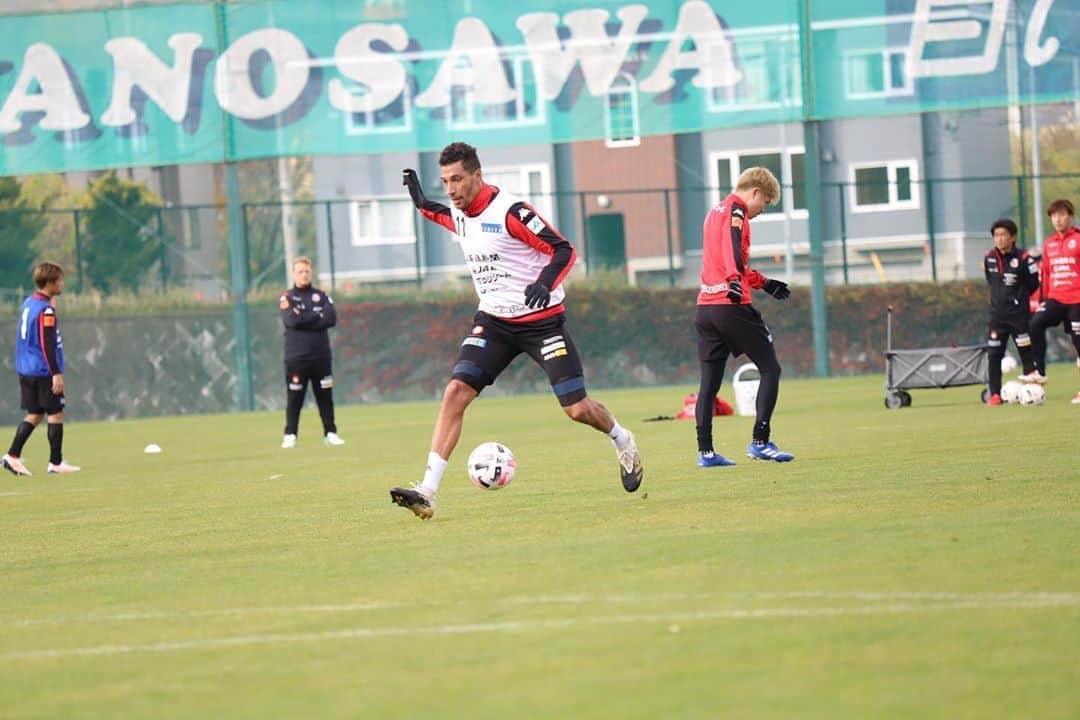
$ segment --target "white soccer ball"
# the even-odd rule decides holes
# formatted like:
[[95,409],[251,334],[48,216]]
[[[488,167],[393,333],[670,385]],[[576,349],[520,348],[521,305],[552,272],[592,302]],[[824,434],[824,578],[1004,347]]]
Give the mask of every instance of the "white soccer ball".
[[1008,403],[1015,403],[1019,401],[1020,393],[1024,385],[1018,381],[1013,380],[1007,382],[1002,385],[1000,395],[1003,402]]
[[1018,366],[1018,361],[1012,356],[1006,353],[1001,360],[1001,371],[1006,374],[1013,372]]
[[467,471],[471,480],[478,488],[491,490],[495,490],[503,487],[510,483],[516,471],[516,461],[511,450],[504,445],[494,442],[486,442],[477,446],[470,454],[467,461]]
[[1045,399],[1045,390],[1041,385],[1033,383],[1024,384],[1019,394],[1019,402],[1023,405],[1042,405]]

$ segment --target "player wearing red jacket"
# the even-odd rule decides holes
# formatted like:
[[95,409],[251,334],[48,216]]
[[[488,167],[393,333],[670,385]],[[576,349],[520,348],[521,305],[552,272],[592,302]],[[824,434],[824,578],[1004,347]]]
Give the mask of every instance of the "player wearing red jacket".
[[795,459],[792,454],[781,451],[770,441],[771,417],[777,401],[781,370],[775,351],[771,334],[758,311],[751,305],[750,289],[761,289],[781,301],[791,295],[788,285],[782,281],[766,278],[748,265],[751,243],[750,220],[780,198],[780,183],[768,169],[754,166],[743,172],[737,181],[735,191],[710,210],[705,219],[703,231],[703,262],[695,323],[701,373],[696,417],[699,467],[717,467],[735,464],[713,450],[711,406],[720,388],[727,359],[731,355],[746,354],[757,366],[761,377],[756,402],[756,419],[747,455],[751,459],[785,462]]
[[587,395],[581,359],[565,323],[563,282],[575,259],[574,248],[529,203],[484,182],[476,148],[458,141],[444,148],[439,158],[441,180],[453,207],[426,199],[415,170],[403,170],[403,182],[422,217],[453,232],[465,255],[480,305],[461,347],[439,409],[423,481],[410,488],[394,487],[390,492],[392,501],[425,520],[433,516],[436,494],[449,459],[459,440],[466,408],[521,352],[530,356],[548,375],[552,388],[567,416],[607,434],[616,448],[622,485],[627,492],[633,492],[641,485],[643,470],[633,434],[621,426],[605,406]]
[[[1020,377],[1023,381],[1046,383],[1046,329],[1063,321],[1077,351],[1077,364],[1080,368],[1080,231],[1074,225],[1075,207],[1068,199],[1057,199],[1050,204],[1047,211],[1055,231],[1044,243],[1040,274],[1040,282],[1043,300],[1031,321],[1030,332],[1034,354],[1035,370]],[[1080,404],[1080,391],[1072,399],[1073,404]]]

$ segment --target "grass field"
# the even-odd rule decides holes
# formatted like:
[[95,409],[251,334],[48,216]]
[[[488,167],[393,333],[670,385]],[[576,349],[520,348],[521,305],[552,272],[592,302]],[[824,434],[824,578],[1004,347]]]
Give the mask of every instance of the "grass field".
[[[645,484],[635,496],[623,492],[607,438],[567,421],[550,396],[480,400],[471,410],[433,520],[424,523],[389,502],[388,487],[416,479],[426,455],[434,404],[339,407],[341,449],[321,446],[315,410],[305,409],[297,450],[279,450],[282,417],[278,413],[68,425],[66,455],[85,469],[75,476],[45,476],[45,433],[35,434],[24,455],[35,477],[0,476],[2,591],[0,595],[0,717],[205,718],[1076,718],[1080,713],[1080,410],[1067,401],[1078,386],[1074,370],[1060,366],[1044,407],[983,407],[976,388],[915,392],[911,409],[884,410],[879,377],[784,382],[774,437],[798,459],[784,466],[743,460],[751,419],[716,418],[717,449],[741,460],[736,468],[697,470],[692,422],[640,422],[678,409],[689,387],[596,393],[638,437],[646,468]],[[520,461],[514,484],[496,493],[474,489],[462,471],[468,448],[491,438],[511,445]],[[141,452],[151,441],[165,448],[160,456]]]

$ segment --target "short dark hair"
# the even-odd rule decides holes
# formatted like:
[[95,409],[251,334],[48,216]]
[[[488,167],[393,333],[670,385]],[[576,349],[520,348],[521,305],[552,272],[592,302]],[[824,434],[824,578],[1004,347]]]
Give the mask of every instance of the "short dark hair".
[[63,277],[64,271],[60,265],[50,262],[42,262],[34,269],[33,278],[36,286],[39,290],[43,289],[46,285]]
[[440,166],[448,166],[460,161],[466,171],[472,172],[477,170],[481,167],[476,148],[464,142],[455,142],[446,146],[442,151],[440,155],[439,162]]
[[1018,228],[1016,224],[1013,220],[1006,218],[1000,218],[994,222],[991,228],[992,235],[998,228],[1004,228],[1010,235],[1015,237],[1018,233]]
[[1075,216],[1075,209],[1073,203],[1067,199],[1063,198],[1059,198],[1051,202],[1047,210],[1048,216],[1052,215],[1057,212],[1062,211],[1066,212],[1069,216]]

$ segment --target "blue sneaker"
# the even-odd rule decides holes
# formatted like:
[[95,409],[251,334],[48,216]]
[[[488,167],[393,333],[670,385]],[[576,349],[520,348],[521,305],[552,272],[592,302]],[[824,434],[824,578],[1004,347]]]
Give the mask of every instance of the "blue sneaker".
[[779,462],[788,462],[794,459],[794,455],[779,450],[775,444],[771,442],[760,444],[752,441],[747,449],[747,457],[756,460],[765,460]]
[[711,451],[707,452],[700,452],[697,463],[700,468],[735,466],[736,463],[726,458]]

